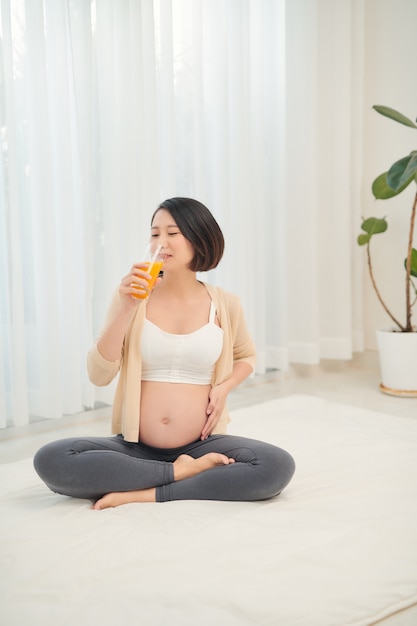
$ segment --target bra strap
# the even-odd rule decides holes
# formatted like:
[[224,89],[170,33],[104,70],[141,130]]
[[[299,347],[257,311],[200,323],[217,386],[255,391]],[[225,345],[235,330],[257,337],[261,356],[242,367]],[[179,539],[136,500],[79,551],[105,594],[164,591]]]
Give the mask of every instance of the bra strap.
[[215,321],[216,311],[215,306],[213,300],[211,300],[211,303],[209,317],[209,323],[214,323]]

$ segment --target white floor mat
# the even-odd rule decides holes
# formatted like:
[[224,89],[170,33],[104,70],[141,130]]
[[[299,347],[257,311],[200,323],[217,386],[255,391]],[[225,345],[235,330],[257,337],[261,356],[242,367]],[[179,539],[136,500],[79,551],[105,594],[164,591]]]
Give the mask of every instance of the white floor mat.
[[133,504],[106,511],[91,511],[89,502],[62,497],[48,491],[33,471],[31,459],[0,466],[0,619],[3,626],[116,626],[120,624],[203,626],[215,624],[231,626],[359,626],[386,622],[382,619],[411,610],[417,603],[417,420],[397,418],[307,396],[293,396],[234,411],[229,433],[262,439],[286,448],[296,459],[297,469],[293,481],[278,498],[259,503],[179,502],[156,504]]

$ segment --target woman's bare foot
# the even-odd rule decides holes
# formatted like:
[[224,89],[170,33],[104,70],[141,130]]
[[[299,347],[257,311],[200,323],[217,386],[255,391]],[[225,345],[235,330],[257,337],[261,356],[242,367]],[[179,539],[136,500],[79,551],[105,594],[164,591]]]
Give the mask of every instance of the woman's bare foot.
[[176,481],[191,477],[216,466],[223,465],[227,465],[235,462],[234,458],[230,458],[223,454],[212,452],[195,459],[187,454],[180,455],[173,464],[174,468],[174,480]]
[[124,492],[115,492],[107,494],[97,501],[92,508],[95,510],[101,510],[107,508],[113,508],[125,504],[137,502],[156,502],[155,488],[150,488],[141,490]]
[[[174,480],[176,481],[191,477],[216,466],[232,464],[235,460],[219,453],[209,453],[197,459],[185,454],[178,457],[173,464],[174,470]],[[108,493],[95,503],[92,508],[95,510],[102,510],[108,508],[113,508],[125,504],[137,502],[156,502],[156,488],[152,488],[135,491],[119,492]]]

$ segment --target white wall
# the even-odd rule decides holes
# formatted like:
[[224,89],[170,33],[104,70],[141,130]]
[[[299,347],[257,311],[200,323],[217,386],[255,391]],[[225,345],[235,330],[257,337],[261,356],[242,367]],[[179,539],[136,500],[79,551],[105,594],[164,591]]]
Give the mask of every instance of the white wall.
[[[417,148],[417,131],[398,124],[376,113],[371,107],[375,104],[383,104],[399,110],[415,121],[417,114],[417,81],[416,77],[417,61],[417,0],[365,0],[364,125],[364,161],[362,199],[362,212],[364,216],[387,216],[389,227],[388,231],[374,240],[375,246],[374,268],[379,288],[396,315],[405,320],[405,277],[403,263],[406,253],[410,210],[416,187],[412,184],[400,197],[384,201],[374,201],[371,191],[372,181],[381,173],[387,170],[392,163]],[[392,324],[378,302],[371,286],[365,265],[364,319],[365,323],[365,349],[376,349],[375,328]]]

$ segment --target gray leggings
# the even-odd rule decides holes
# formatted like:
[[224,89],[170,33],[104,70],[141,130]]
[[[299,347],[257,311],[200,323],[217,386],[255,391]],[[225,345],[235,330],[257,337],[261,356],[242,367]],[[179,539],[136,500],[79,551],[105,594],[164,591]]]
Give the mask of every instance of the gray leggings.
[[[286,451],[268,443],[231,435],[212,435],[205,441],[199,440],[179,448],[162,449],[150,447],[141,443],[127,442],[119,435],[114,437],[92,438],[69,438],[50,443],[41,448],[34,457],[34,466],[39,476],[53,492],[69,496],[95,500],[110,492],[130,491],[156,487],[156,500],[160,502],[175,500],[207,500],[252,501],[270,498],[280,493],[292,478],[295,468],[294,460]],[[184,480],[174,481],[173,463],[181,453],[197,458],[210,452],[220,452],[237,461],[228,465],[216,466]]]

